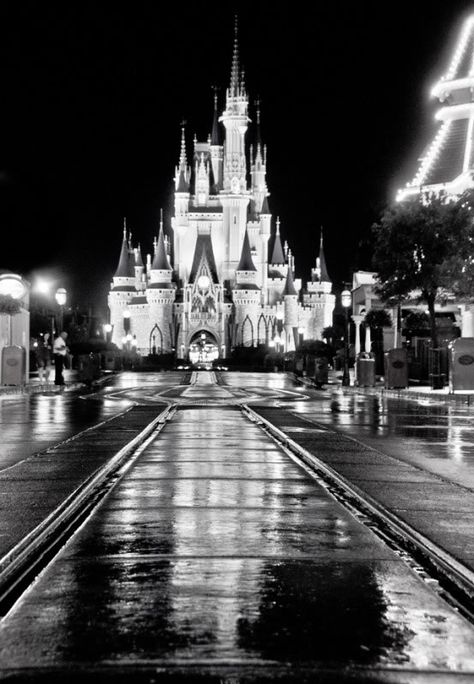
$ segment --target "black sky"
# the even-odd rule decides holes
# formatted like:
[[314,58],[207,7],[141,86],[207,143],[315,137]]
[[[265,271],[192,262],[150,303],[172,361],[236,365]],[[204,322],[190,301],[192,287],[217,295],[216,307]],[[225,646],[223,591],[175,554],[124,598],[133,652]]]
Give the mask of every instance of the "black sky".
[[337,285],[356,268],[369,267],[367,251],[356,249],[386,201],[413,175],[417,159],[433,133],[435,104],[428,99],[429,88],[444,71],[463,15],[474,10],[474,3],[455,1],[440,3],[417,0],[398,2],[349,2],[313,3],[287,2],[281,7],[274,2],[165,4],[156,2],[118,4],[0,3],[0,221],[2,240],[0,266],[25,274],[54,272],[76,303],[90,302],[103,310],[109,281],[118,262],[124,214],[136,240],[149,252],[163,206],[168,230],[171,211],[172,179],[179,152],[180,120],[186,118],[190,157],[192,136],[206,140],[212,121],[212,85],[221,86],[221,104],[229,79],[235,9],[239,13],[241,59],[250,96],[262,100],[262,135],[268,147],[268,180],[271,212],[281,215],[282,232],[297,256],[297,275],[307,279],[316,254],[321,223],[325,228],[328,268]]

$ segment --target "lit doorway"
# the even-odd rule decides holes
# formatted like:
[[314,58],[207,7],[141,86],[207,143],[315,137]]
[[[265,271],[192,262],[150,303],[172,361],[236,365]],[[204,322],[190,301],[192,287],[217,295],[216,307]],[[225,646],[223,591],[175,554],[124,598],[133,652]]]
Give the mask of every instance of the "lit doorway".
[[219,349],[215,337],[210,333],[206,331],[201,331],[196,333],[191,340],[189,348],[189,359],[192,364],[198,366],[211,367],[213,361],[219,357]]

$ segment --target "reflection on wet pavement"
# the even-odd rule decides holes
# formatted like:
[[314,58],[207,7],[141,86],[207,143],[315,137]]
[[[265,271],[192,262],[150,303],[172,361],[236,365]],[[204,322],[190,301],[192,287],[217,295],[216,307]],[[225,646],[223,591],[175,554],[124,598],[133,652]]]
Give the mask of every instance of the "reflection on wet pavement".
[[218,667],[231,663],[259,668],[291,665],[296,675],[299,667],[328,668],[342,672],[352,667],[410,671],[463,672],[474,670],[474,630],[423,583],[393,552],[328,494],[327,490],[292,462],[276,444],[232,406],[181,409],[156,440],[140,456],[93,517],[2,625],[0,636],[1,667],[42,667],[75,664],[75,668],[100,664],[149,665],[164,667],[173,663]]
[[334,392],[314,401],[296,403],[292,409],[320,425],[331,427],[380,450],[384,453],[467,487],[474,488],[474,424],[472,408],[447,401],[441,404],[433,404],[368,394],[345,394]]

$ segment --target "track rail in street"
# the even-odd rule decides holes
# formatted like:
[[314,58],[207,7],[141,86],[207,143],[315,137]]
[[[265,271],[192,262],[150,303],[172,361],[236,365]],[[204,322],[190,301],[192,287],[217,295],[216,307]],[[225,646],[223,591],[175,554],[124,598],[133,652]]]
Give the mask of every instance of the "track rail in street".
[[31,585],[39,574],[49,563],[95,508],[105,497],[112,487],[124,474],[133,461],[150,442],[155,439],[166,423],[172,416],[176,409],[175,405],[170,405],[163,410],[142,430],[91,476],[87,479],[73,492],[46,518],[14,547],[0,559],[0,617],[5,616],[13,605]]
[[[391,513],[289,437],[286,433],[247,405],[243,404],[238,407],[246,418],[257,425],[309,474],[323,480],[329,493],[356,517],[358,521],[371,529],[435,591],[474,624],[474,574],[442,549]],[[35,581],[38,576],[50,563],[67,542],[94,512],[97,507],[150,443],[156,439],[165,425],[180,408],[176,403],[166,407],[140,432],[79,487],[49,516],[0,560],[0,616],[5,616],[22,595]],[[230,399],[229,404],[237,408]]]
[[366,526],[371,528],[394,551],[428,584],[446,601],[474,624],[474,573],[446,551],[402,520],[352,483],[337,473],[329,466],[296,442],[269,420],[247,405],[242,405],[242,411],[259,426],[302,467],[311,475],[316,475],[324,481],[329,492],[348,509]]

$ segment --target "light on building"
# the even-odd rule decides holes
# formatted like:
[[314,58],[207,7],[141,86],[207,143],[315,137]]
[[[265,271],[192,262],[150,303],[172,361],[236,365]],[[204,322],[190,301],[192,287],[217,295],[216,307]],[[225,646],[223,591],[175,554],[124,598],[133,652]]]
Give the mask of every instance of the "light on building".
[[103,328],[105,333],[108,334],[112,332],[112,325],[109,323],[105,324],[104,324]]
[[128,319],[129,319],[131,315],[130,311],[126,309],[126,310],[123,311],[123,318]]
[[351,306],[352,300],[352,296],[350,291],[346,289],[342,291],[341,296],[341,303],[344,308],[347,308]]

